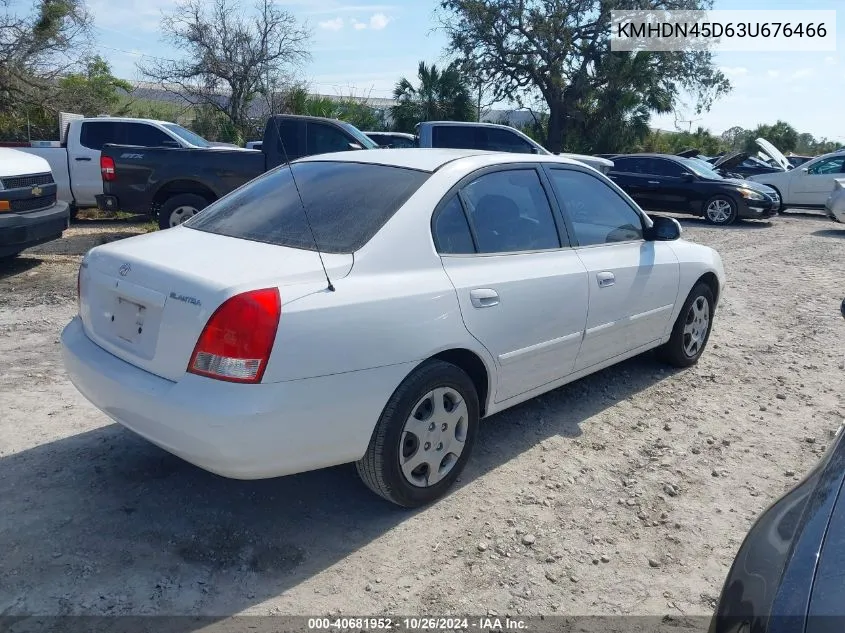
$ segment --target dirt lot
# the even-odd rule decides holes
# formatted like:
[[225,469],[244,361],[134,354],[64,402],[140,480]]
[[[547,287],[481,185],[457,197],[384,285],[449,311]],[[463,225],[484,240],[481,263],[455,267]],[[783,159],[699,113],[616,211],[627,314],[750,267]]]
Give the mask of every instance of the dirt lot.
[[739,543],[755,516],[813,465],[845,413],[841,392],[843,323],[838,311],[844,289],[845,231],[818,215],[798,214],[716,230],[696,220],[683,220],[688,238],[717,247],[724,259],[730,282],[717,315],[710,346],[697,368],[670,372],[647,354],[491,418],[482,427],[476,452],[457,489],[443,501],[415,513],[392,508],[367,491],[349,466],[269,481],[231,482],[181,462],[110,422],[79,395],[64,376],[58,342],[60,330],[75,312],[75,271],[82,252],[95,244],[146,230],[130,223],[89,223],[69,230],[64,240],[31,250],[0,272],[0,614],[419,614],[709,614]]

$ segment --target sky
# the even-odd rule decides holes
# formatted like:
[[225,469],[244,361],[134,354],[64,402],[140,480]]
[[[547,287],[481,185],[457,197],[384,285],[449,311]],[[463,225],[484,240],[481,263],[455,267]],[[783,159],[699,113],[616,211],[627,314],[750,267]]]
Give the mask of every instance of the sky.
[[[735,125],[748,128],[782,119],[804,132],[845,143],[845,116],[841,115],[845,97],[845,0],[716,0],[715,9],[842,9],[837,16],[837,50],[833,52],[789,52],[775,53],[751,52],[717,53],[716,63],[733,83],[732,93],[716,102],[710,111],[696,115],[692,106],[681,105],[676,115],[654,117],[653,126],[668,129],[705,127],[718,134]],[[443,63],[446,38],[436,25],[437,0],[277,0],[280,5],[312,28],[311,61],[301,71],[314,92],[389,98],[399,77],[414,78],[419,61]],[[132,80],[139,79],[135,65],[145,54],[168,58],[177,55],[172,46],[160,38],[158,29],[162,13],[172,8],[177,0],[87,0],[96,23],[97,44],[117,76]]]

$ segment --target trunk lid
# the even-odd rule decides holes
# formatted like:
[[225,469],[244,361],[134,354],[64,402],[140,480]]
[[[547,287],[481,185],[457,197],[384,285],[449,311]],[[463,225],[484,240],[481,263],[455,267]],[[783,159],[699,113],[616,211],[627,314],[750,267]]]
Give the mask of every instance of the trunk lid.
[[762,138],[755,139],[755,142],[762,151],[771,158],[786,171],[791,170],[791,165],[784,155],[774,146],[766,140]]
[[[261,243],[209,233],[184,227],[169,229],[93,248],[83,262],[80,279],[81,291],[80,312],[85,332],[96,344],[129,363],[166,379],[176,381],[184,375],[196,342],[211,315],[229,297],[250,290],[272,287],[280,288],[283,313],[285,303],[326,288],[325,276],[316,252]],[[333,281],[346,276],[352,268],[352,254],[324,254],[323,258]]]

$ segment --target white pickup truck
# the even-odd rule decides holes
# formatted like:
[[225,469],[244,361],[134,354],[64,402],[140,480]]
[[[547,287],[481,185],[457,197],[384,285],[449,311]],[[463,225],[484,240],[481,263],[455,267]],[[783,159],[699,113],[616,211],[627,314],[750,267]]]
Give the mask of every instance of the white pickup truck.
[[100,159],[102,147],[107,144],[131,145],[145,147],[214,148],[210,142],[198,135],[174,123],[149,119],[106,117],[72,119],[68,124],[64,141],[33,141],[29,146],[15,148],[21,151],[43,157],[49,164],[58,188],[58,198],[70,205],[72,217],[79,208],[97,207],[96,196],[103,193]]

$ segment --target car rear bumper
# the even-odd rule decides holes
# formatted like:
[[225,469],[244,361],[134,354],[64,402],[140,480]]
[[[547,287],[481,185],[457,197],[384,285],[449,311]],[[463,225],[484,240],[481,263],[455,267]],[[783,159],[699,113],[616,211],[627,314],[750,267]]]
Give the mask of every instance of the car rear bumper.
[[411,363],[315,378],[277,383],[246,385],[224,382],[187,374],[175,383],[140,369],[103,350],[87,337],[79,317],[75,317],[64,330],[61,338],[65,368],[71,381],[88,400],[112,419],[165,450],[208,471],[234,479],[259,479],[296,473],[358,460],[363,455],[382,410],[393,391],[416,364]]
[[5,212],[0,214],[0,256],[9,255],[38,244],[60,238],[69,221],[69,209],[67,203],[59,201],[48,208],[32,212],[20,213]]

